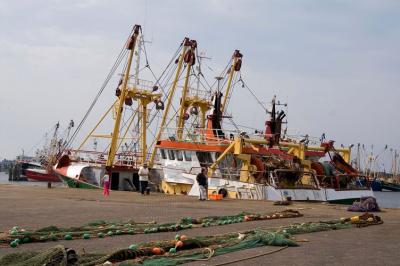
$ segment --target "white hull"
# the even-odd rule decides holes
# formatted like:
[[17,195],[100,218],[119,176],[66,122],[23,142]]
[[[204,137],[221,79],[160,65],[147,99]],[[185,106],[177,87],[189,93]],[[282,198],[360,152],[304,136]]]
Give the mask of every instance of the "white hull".
[[[237,181],[228,180],[220,178],[208,178],[209,190],[218,192],[221,188],[236,195],[236,198],[241,199],[267,200],[274,201],[282,201],[290,197],[295,201],[307,201],[330,202],[345,202],[349,200],[350,204],[352,200],[368,196],[374,196],[372,189],[348,190],[336,190],[332,188],[300,189],[279,189],[270,185],[258,184],[254,184]],[[191,187],[187,194],[190,196],[199,196],[199,188],[196,179],[196,175],[184,173],[178,169],[164,168],[164,181],[170,183],[191,185]]]

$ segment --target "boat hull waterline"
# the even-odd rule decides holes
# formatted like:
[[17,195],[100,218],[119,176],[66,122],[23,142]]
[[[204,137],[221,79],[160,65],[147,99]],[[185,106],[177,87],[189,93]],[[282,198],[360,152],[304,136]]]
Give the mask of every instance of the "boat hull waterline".
[[[243,199],[265,200],[276,201],[283,201],[289,198],[294,201],[305,201],[326,202],[340,204],[351,204],[362,197],[374,196],[373,191],[370,189],[339,190],[332,188],[322,188],[304,189],[300,188],[290,189],[285,188],[280,189],[267,184],[259,184],[228,180],[220,178],[208,178],[209,189],[209,193],[220,193],[222,188],[223,189],[228,192],[227,196],[232,198]],[[180,175],[175,172],[171,172],[164,168],[164,181],[171,184],[181,184],[186,185],[188,189],[180,194],[186,194],[190,196],[199,196],[199,188],[196,179],[196,175],[192,174],[181,173]]]
[[25,172],[25,174],[28,179],[28,181],[50,182],[61,182],[60,178],[56,175],[48,172],[47,170],[43,169],[26,169]]

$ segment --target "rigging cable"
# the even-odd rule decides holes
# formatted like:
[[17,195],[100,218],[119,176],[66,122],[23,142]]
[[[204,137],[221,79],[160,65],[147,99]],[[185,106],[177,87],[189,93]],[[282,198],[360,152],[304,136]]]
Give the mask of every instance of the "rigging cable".
[[247,89],[255,99],[260,106],[261,106],[264,111],[267,111],[266,107],[264,105],[258,98],[253,91],[253,89],[252,91],[244,81],[241,75],[240,76],[240,77],[238,81],[241,81],[242,83],[242,87],[248,88]]
[[[117,58],[107,76],[99,90],[84,116],[68,141],[63,150],[63,151],[71,145],[90,113],[104,90],[123,59],[128,51],[124,48],[126,47],[126,43],[125,43],[122,48]],[[132,35],[133,29],[132,30],[129,35],[130,36]]]

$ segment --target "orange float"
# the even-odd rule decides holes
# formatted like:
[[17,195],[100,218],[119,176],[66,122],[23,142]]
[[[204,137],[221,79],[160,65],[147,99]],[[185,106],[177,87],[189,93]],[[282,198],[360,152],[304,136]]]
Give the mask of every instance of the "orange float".
[[163,251],[162,249],[158,247],[154,247],[152,250],[152,253],[155,255],[160,255],[164,252]]
[[183,242],[179,240],[179,241],[176,242],[175,247],[178,247],[176,248],[181,247],[183,246]]

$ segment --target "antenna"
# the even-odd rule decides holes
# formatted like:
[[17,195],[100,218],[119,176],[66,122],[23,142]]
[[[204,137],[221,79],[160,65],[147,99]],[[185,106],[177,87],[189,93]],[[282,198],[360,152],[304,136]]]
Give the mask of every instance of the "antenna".
[[214,78],[217,80],[217,91],[220,92],[220,81],[224,78],[220,76],[218,76]]
[[[142,50],[145,43],[151,43],[151,41],[145,41],[144,36],[143,34],[138,36],[138,48],[136,52],[135,51],[136,58],[135,75],[134,74],[135,81],[135,85],[139,85],[139,79],[140,63]],[[148,64],[148,62],[145,63]],[[146,66],[147,68],[147,65]]]
[[205,59],[211,60],[211,57],[206,57],[206,53],[207,52],[203,51],[198,55],[197,54],[198,60],[198,65],[196,67],[197,72],[198,70],[197,82],[196,95],[197,97],[200,89],[200,77],[202,74],[201,68],[201,64],[204,58]]

